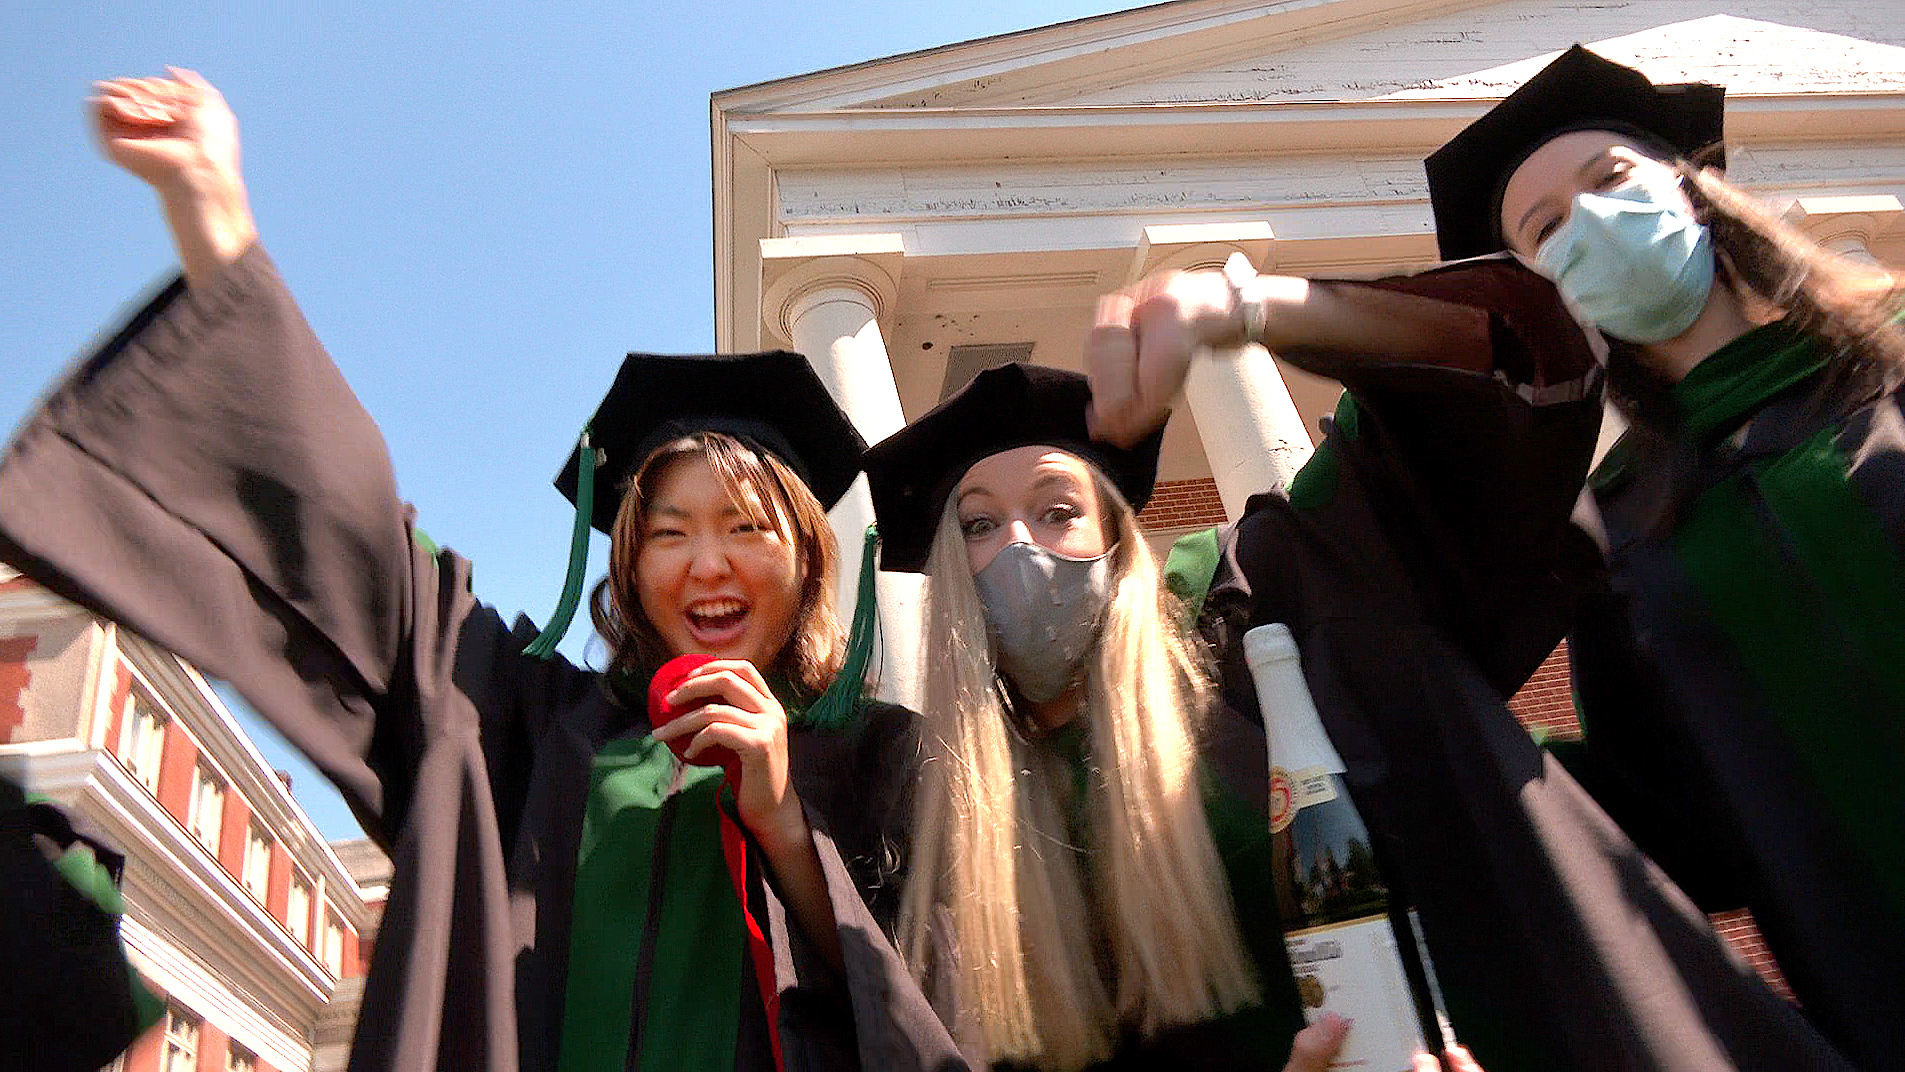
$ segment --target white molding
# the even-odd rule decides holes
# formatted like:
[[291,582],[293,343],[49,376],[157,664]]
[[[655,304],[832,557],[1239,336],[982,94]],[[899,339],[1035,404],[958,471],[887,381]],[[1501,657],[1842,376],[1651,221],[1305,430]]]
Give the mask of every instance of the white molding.
[[242,887],[165,808],[106,752],[86,750],[46,753],[10,748],[0,755],[0,768],[17,772],[23,783],[94,823],[129,860],[124,884],[129,910],[166,929],[189,933],[202,949],[228,949],[234,931],[245,935],[247,948],[270,953],[265,962],[250,956],[234,959],[234,970],[254,978],[263,993],[279,994],[288,1004],[314,1006],[327,1001],[335,982],[313,953],[300,946],[287,929]]
[[[1427,154],[1500,101],[1496,98],[1438,98],[1271,103],[1210,103],[1049,107],[865,109],[725,117],[727,135],[745,144],[773,168],[932,161],[1126,159],[1193,153],[1201,157],[1318,151]],[[1905,134],[1905,96],[1887,93],[1730,95],[1726,104],[1729,142],[1846,140],[1881,141]]]
[[110,704],[113,689],[106,679],[111,664],[106,654],[114,648],[112,638],[117,626],[96,616],[91,616],[87,639],[86,665],[79,706],[88,726],[87,747],[101,750],[109,748],[107,737],[111,729]]
[[1263,221],[1144,226],[1126,282],[1134,282],[1153,272],[1165,269],[1190,270],[1201,268],[1221,268],[1233,252],[1243,252],[1254,268],[1261,272],[1269,266],[1275,238],[1271,225]]
[[1242,54],[1275,43],[1302,43],[1343,37],[1373,26],[1416,21],[1438,14],[1487,4],[1485,0],[1181,0],[1015,32],[722,91],[713,95],[717,107],[732,113],[880,104],[912,106],[943,91],[1000,93],[1068,84],[1126,80],[1155,70],[1181,67],[1188,56],[1209,57]]
[[779,341],[794,346],[794,325],[817,294],[843,288],[860,297],[884,332],[891,329],[905,250],[901,235],[889,233],[846,234],[760,240],[762,311],[762,326]]
[[184,722],[200,753],[225,781],[229,792],[237,791],[256,820],[264,824],[308,874],[325,876],[333,886],[353,891],[335,900],[340,912],[359,932],[372,925],[370,912],[355,894],[355,884],[333,850],[209,683],[195,668],[136,634],[122,630],[120,649],[134,675],[171,709],[167,713]]
[[43,588],[36,586],[0,594],[0,621],[13,622],[34,622],[72,618],[87,615],[85,610]]
[[[299,1030],[262,1012],[227,980],[168,937],[131,915],[122,920],[121,929],[129,960],[142,975],[168,994],[168,998],[208,1021],[279,1070],[295,1070],[310,1067],[311,1048]],[[313,1009],[311,1021],[322,1012]]]

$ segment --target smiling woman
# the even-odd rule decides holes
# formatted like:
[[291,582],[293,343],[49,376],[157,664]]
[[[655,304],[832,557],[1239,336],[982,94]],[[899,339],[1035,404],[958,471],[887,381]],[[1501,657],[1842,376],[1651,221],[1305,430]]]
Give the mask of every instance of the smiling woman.
[[670,655],[693,651],[744,659],[785,674],[789,682],[814,696],[827,687],[841,667],[844,639],[831,599],[838,556],[823,506],[787,464],[722,432],[700,432],[668,442],[651,453],[631,480],[615,522],[610,575],[598,584],[593,602],[596,627],[613,650],[613,669],[654,668]]
[[[397,490],[380,434],[303,318],[257,238],[237,164],[237,123],[218,92],[194,74],[102,83],[92,105],[107,155],[159,190],[185,271],[52,392],[0,461],[0,560],[222,677],[334,783],[396,868],[351,1058],[353,1070],[451,1067],[499,1072],[595,1069],[945,1068],[957,1054],[864,902],[854,879],[878,872],[871,792],[908,738],[905,712],[865,703],[830,601],[835,552],[824,512],[853,482],[865,444],[800,355],[629,356],[556,483],[577,505],[574,566],[558,619],[539,637],[475,600],[469,561],[422,538]],[[590,529],[612,534],[611,570],[594,606],[615,655],[607,675],[556,657],[553,646],[577,605]],[[682,716],[652,727],[643,686],[665,658],[712,654],[662,700]]]

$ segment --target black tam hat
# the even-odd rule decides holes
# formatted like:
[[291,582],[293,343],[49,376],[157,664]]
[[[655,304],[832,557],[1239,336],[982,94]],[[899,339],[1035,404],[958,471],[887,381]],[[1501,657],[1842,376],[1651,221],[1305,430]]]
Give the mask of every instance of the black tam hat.
[[1531,153],[1556,136],[1578,130],[1611,130],[1688,158],[1723,139],[1724,87],[1702,83],[1654,85],[1638,70],[1609,61],[1576,44],[1426,159],[1425,163],[1441,258],[1454,260],[1494,253],[1505,248],[1499,225],[1500,196],[1510,175]]
[[959,480],[974,463],[990,455],[1027,445],[1052,446],[1081,456],[1109,478],[1135,510],[1147,503],[1155,481],[1162,428],[1129,451],[1091,438],[1086,424],[1091,395],[1087,376],[1065,370],[1016,362],[983,371],[966,386],[913,423],[872,447],[864,457],[881,540],[880,569],[896,572],[923,572],[945,503]]
[[[737,355],[677,355],[629,354],[587,427],[598,461],[594,475],[596,487],[614,493],[596,495],[590,522],[597,531],[609,534],[620,503],[619,490],[654,450],[681,437],[700,432],[723,432],[788,464],[829,510],[844,496],[858,472],[864,441],[803,356],[784,351]],[[578,446],[555,479],[556,486],[572,502],[576,501],[581,452]]]
[[830,509],[845,495],[859,471],[865,442],[804,357],[786,350],[742,355],[679,355],[629,354],[554,484],[577,508],[567,583],[552,620],[528,651],[547,657],[566,630],[579,599],[590,528],[610,534],[619,508],[623,486],[656,448],[697,432],[721,432],[780,459],[799,475],[823,506]]

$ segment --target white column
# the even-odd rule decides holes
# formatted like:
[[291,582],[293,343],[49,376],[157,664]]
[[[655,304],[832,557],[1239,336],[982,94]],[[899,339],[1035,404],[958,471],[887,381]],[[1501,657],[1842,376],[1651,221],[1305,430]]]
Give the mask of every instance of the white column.
[[1797,198],[1786,211],[1784,219],[1794,224],[1827,249],[1856,262],[1877,267],[1883,265],[1873,246],[1878,242],[1894,240],[1905,231],[1905,207],[1894,195],[1846,195]]
[[1186,400],[1193,415],[1227,516],[1233,520],[1241,516],[1247,497],[1274,488],[1285,488],[1314,451],[1311,440],[1272,355],[1263,346],[1253,345],[1213,351],[1194,360],[1185,385]]
[[[769,327],[810,360],[820,377],[866,441],[873,444],[903,427],[905,420],[879,322],[883,307],[890,307],[894,287],[890,276],[874,263],[857,257],[832,257],[803,264],[769,291],[774,300],[764,305]],[[875,578],[880,622],[876,693],[881,699],[918,707],[924,582],[916,575],[881,573]],[[844,625],[850,623],[856,597],[865,528],[875,520],[864,475],[829,514],[841,551],[837,605]]]

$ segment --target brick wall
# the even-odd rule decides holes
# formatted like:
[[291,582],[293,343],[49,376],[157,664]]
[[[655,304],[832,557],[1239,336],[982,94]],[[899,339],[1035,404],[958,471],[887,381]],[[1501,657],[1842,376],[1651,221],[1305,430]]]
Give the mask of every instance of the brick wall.
[[1567,644],[1564,640],[1509,702],[1510,708],[1525,726],[1532,730],[1541,730],[1551,735],[1569,739],[1579,739],[1581,731],[1573,703],[1570,680]]
[[190,806],[198,755],[197,745],[183,730],[176,718],[167,721],[162,747],[161,770],[157,795],[161,804],[182,825],[189,825]]
[[250,808],[232,785],[227,785],[221,822],[220,843],[217,856],[222,867],[233,877],[242,883],[245,852],[249,841],[251,813]]
[[[1578,739],[1583,734],[1573,706],[1569,675],[1568,651],[1565,641],[1544,662],[1510,701],[1508,705],[1525,727],[1565,739]],[[1750,913],[1740,910],[1711,916],[1711,921],[1719,934],[1758,971],[1771,988],[1789,1000],[1793,1000],[1793,994]]]
[[122,663],[115,666],[114,689],[108,709],[109,725],[105,742],[106,750],[118,757],[125,714],[132,683],[131,670]]
[[270,866],[268,875],[266,904],[267,910],[274,918],[282,921],[286,919],[291,868],[289,853],[284,845],[274,840],[272,844]]
[[10,742],[13,733],[24,721],[26,713],[20,699],[31,676],[26,659],[38,644],[36,634],[0,639],[0,743]]
[[1147,530],[1212,526],[1225,524],[1227,520],[1214,480],[1209,477],[1190,480],[1160,482],[1156,485],[1152,498],[1138,517],[1139,526]]

